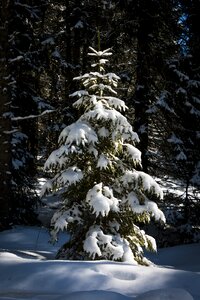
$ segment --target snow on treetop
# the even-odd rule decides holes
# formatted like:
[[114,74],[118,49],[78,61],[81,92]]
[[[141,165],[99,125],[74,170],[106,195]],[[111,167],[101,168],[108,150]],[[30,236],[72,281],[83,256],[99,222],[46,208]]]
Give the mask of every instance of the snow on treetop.
[[112,49],[110,48],[109,48],[103,51],[98,51],[91,47],[88,48],[93,52],[89,52],[88,55],[91,56],[103,57],[104,56],[111,56],[112,54],[112,52],[108,52]]
[[78,121],[64,128],[59,137],[59,142],[65,142],[65,144],[69,144],[70,145],[74,143],[77,145],[78,145],[82,144],[83,146],[87,143],[88,144],[95,144],[98,140],[98,138],[95,132],[92,127],[88,124],[79,120]]

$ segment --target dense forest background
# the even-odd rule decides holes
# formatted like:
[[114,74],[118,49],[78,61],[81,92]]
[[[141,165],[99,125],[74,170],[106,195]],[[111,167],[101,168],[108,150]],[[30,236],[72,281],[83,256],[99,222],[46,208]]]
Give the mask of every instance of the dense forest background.
[[[167,216],[167,225],[162,230],[162,237],[157,233],[160,245],[195,241],[199,241],[200,215],[200,97],[200,2],[196,0],[158,0],[102,0],[64,1],[39,0],[32,1],[18,0],[14,1],[2,0],[0,6],[0,231],[16,224],[33,224],[37,221],[36,207],[41,204],[36,191],[38,177],[44,176],[42,169],[46,158],[57,145],[58,137],[62,129],[74,121],[78,116],[72,105],[74,100],[68,96],[77,90],[77,83],[73,81],[74,77],[89,71],[91,58],[87,56],[89,46],[103,50],[111,47],[113,53],[108,70],[115,73],[122,79],[117,91],[119,97],[125,101],[130,109],[126,115],[140,139],[139,147],[142,153],[143,170],[162,182],[165,192],[164,200],[159,205]],[[182,193],[176,193],[178,184],[181,188]]]

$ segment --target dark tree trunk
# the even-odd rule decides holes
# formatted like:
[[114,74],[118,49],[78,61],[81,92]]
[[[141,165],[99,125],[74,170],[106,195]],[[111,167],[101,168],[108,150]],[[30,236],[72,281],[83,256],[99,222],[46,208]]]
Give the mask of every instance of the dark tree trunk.
[[150,34],[152,34],[152,29],[150,17],[148,15],[144,16],[142,6],[138,15],[138,22],[137,45],[137,56],[136,79],[136,88],[134,97],[135,119],[134,126],[134,130],[138,133],[140,140],[139,147],[142,153],[142,162],[143,170],[147,173],[148,165],[148,137],[149,121],[147,112],[146,112],[149,106],[150,100],[150,67],[151,65],[149,59],[150,50],[149,39]]
[[11,206],[11,191],[10,187],[11,183],[11,146],[10,142],[11,122],[10,118],[8,114],[9,110],[10,100],[8,88],[9,81],[8,66],[7,56],[8,46],[8,24],[7,20],[9,20],[9,1],[2,1],[0,13],[0,21],[1,19],[0,28],[0,85],[0,230],[1,230],[7,227],[9,223],[10,212]]

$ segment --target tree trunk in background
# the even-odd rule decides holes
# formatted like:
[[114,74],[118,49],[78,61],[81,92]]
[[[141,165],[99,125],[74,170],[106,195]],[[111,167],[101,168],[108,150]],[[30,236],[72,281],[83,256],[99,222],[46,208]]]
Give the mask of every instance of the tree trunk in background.
[[146,112],[149,106],[150,90],[149,84],[150,76],[150,70],[149,53],[150,55],[149,38],[150,34],[152,34],[151,18],[149,15],[145,15],[143,11],[144,7],[140,7],[138,14],[138,22],[137,45],[137,56],[136,79],[136,88],[134,96],[134,100],[135,104],[134,106],[135,112],[135,116],[134,129],[138,134],[140,139],[140,143],[139,147],[142,153],[142,162],[143,170],[147,173],[148,163],[148,131],[149,123],[148,116]]
[[11,122],[10,118],[7,114],[9,111],[9,106],[10,100],[8,88],[9,79],[8,68],[7,54],[8,46],[8,29],[7,29],[9,17],[9,1],[2,1],[0,13],[0,21],[1,19],[0,28],[0,38],[1,42],[0,53],[0,150],[0,212],[0,231],[8,226],[11,204],[10,188],[11,178],[11,153],[10,138]]

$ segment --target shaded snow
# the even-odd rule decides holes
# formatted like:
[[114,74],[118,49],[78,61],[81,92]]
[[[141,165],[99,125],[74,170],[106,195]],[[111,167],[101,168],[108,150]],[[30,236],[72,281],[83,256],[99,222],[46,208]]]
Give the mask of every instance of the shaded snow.
[[159,250],[157,254],[152,254],[148,256],[156,265],[150,267],[138,266],[128,263],[122,263],[106,261],[57,261],[53,259],[59,247],[67,238],[65,234],[60,235],[59,243],[54,246],[48,243],[49,238],[48,231],[43,228],[18,226],[11,230],[0,232],[0,300],[7,300],[28,299],[37,300],[59,300],[63,299],[72,300],[98,300],[102,299],[111,300],[128,300],[132,299],[143,300],[200,300],[200,259],[199,255],[200,251],[200,244],[187,245],[168,248]]

